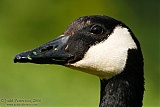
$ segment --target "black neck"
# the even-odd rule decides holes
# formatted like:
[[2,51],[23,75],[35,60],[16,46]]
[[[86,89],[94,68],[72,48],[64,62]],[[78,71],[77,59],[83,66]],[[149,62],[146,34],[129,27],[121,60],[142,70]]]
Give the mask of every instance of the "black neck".
[[[119,74],[109,79],[101,79],[101,88],[100,105],[98,106],[103,107],[142,107],[142,103],[144,90],[144,86],[143,67],[143,59],[140,52],[140,55],[138,52],[134,50],[131,50],[127,53],[129,54],[128,57],[126,66],[123,71]],[[133,57],[130,57],[131,56]]]

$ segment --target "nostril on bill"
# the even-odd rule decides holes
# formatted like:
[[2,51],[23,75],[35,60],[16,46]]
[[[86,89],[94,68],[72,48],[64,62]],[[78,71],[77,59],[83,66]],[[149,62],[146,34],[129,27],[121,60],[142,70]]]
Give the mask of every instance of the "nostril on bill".
[[52,49],[53,49],[53,46],[49,46],[49,47],[44,48],[40,51],[43,52],[47,52]]

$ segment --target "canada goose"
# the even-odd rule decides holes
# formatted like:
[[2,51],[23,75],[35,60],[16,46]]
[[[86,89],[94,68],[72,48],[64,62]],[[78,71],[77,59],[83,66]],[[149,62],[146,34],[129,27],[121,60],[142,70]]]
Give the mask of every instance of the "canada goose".
[[39,47],[29,51],[20,53],[15,56],[14,60],[15,64],[17,62],[25,63],[27,62],[39,64],[57,64],[61,65],[75,69],[91,74],[98,76],[100,78],[101,88],[100,102],[99,107],[141,107],[143,98],[144,88],[144,83],[143,62],[143,58],[139,42],[138,41],[131,30],[122,22],[107,16],[93,15],[91,16],[87,16],[81,17],[76,20],[68,27],[64,33],[57,38]]

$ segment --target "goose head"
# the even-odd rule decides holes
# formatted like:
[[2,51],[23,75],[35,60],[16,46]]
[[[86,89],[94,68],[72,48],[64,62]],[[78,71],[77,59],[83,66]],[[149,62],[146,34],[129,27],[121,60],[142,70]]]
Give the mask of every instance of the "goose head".
[[20,53],[15,56],[14,61],[14,62],[18,62],[25,63],[27,62],[39,64],[57,64],[65,66],[70,68],[79,70],[88,73],[95,75],[101,78],[110,78],[116,75],[121,73],[124,69],[126,67],[128,55],[129,50],[133,50],[140,51],[140,48],[138,40],[135,37],[131,30],[122,22],[107,16],[104,16],[95,15],[91,16],[87,16],[81,17],[72,22],[64,32],[64,33],[55,39],[39,47],[32,50]]

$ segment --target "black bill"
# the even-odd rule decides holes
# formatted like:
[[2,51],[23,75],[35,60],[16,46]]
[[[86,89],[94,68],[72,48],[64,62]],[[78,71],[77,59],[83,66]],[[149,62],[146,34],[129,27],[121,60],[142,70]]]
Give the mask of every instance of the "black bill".
[[20,53],[16,55],[14,59],[14,63],[18,62],[22,63],[31,62],[29,63],[44,64],[56,64],[65,65],[69,60],[73,58],[73,55],[70,54],[65,51],[65,49],[67,45],[68,40],[70,36],[70,35],[66,36],[60,36],[57,38],[39,47],[32,50]]

